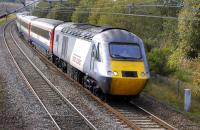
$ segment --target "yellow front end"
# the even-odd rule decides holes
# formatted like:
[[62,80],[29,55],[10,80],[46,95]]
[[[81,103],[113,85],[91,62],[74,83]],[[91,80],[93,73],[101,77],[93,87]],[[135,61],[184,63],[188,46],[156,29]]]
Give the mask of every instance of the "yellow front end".
[[[147,81],[147,77],[145,73],[145,69],[144,62],[142,61],[127,61],[113,60],[111,63],[112,71],[113,73],[111,85],[110,94],[115,95],[136,95],[140,93],[143,89],[144,88]],[[137,76],[132,77],[128,76],[124,76],[123,77],[122,72],[125,72],[123,71],[129,72],[133,72],[133,71],[137,73]]]

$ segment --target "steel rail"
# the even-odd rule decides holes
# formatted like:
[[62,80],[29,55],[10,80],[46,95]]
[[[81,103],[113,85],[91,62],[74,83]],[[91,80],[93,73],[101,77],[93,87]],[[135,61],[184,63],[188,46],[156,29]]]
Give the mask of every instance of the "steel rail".
[[82,87],[83,88],[87,94],[88,94],[95,100],[99,103],[105,108],[107,109],[107,111],[113,114],[119,119],[123,122],[129,127],[132,129],[136,130],[140,130],[140,128],[127,119],[126,118],[125,119],[123,115],[115,110],[110,106],[106,103],[104,102],[99,98],[92,94],[91,93],[88,89],[84,88],[80,85],[82,84],[80,84],[70,77],[60,69],[54,64],[48,60],[46,56],[36,49],[32,47],[29,45],[30,48],[37,52],[38,56],[39,55],[47,62],[51,65],[55,67],[55,69],[61,73],[66,77],[67,77],[68,81],[69,79],[76,82],[73,82],[78,86]]
[[17,43],[12,34],[11,35],[15,43],[23,54],[28,60],[32,65],[34,68],[43,78],[50,86],[51,87],[61,96],[61,98],[65,100],[65,102],[66,102],[80,115],[85,121],[92,129],[97,130],[97,128],[83,115],[70,101],[60,92],[61,91],[57,89],[56,86],[51,83],[51,81],[48,81],[50,80],[46,78],[46,77],[37,67],[29,58],[25,53],[20,47]]
[[80,85],[82,84],[80,84],[70,77],[60,69],[54,64],[48,60],[46,56],[36,49],[32,47],[28,44],[24,44],[26,45],[32,49],[47,62],[51,65],[62,74],[68,79],[73,80],[71,81],[75,81],[74,83],[78,86],[82,87],[83,88],[88,95],[89,95],[95,100],[102,106],[105,108],[106,108],[107,112],[109,112],[111,116],[111,114],[112,114],[119,119],[120,119],[120,121],[127,125],[130,128],[136,130],[141,130],[141,128],[140,128],[135,124],[134,123],[134,122],[129,120],[122,114],[116,110],[108,104],[104,102],[99,98],[96,96],[92,94],[91,93],[88,89],[84,88]]
[[7,26],[12,22],[14,21],[11,21],[9,22],[4,26],[3,31],[3,38],[6,48],[7,48],[10,55],[15,65],[21,76],[26,83],[26,84],[29,88],[40,103],[47,113],[48,115],[51,119],[57,128],[58,130],[62,130],[61,129],[56,122],[50,113],[47,109],[46,107],[36,93],[32,87],[22,71],[14,58],[14,57],[10,49],[7,44],[5,33]]
[[33,67],[42,77],[49,85],[60,97],[74,109],[81,117],[82,118],[84,119],[85,123],[87,123],[90,128],[96,130],[98,129],[83,115],[70,101],[56,88],[57,87],[53,85],[45,76],[36,66],[29,58],[25,53],[20,47],[14,38],[12,33],[11,32],[11,36],[14,42],[17,46],[21,52],[26,58]]
[[[140,130],[141,130],[141,128],[135,124],[137,123],[133,121],[131,121],[121,113],[114,108],[110,105],[109,104],[104,102],[96,96],[91,93],[88,89],[84,88],[84,89],[87,93],[89,95],[102,105],[110,114],[111,116],[112,114],[119,119],[129,127],[133,129]],[[151,119],[156,122],[160,125],[169,130],[176,130],[176,128],[175,128],[162,120],[157,117],[144,109],[143,108],[141,109],[142,108],[138,106],[136,107],[142,111],[140,112],[144,112],[146,113],[152,117]],[[67,79],[69,79],[73,81],[76,81],[70,77],[60,69],[54,64],[48,60],[46,56],[36,49],[32,47],[29,44],[28,46],[35,51],[39,55],[47,62],[51,65],[55,67],[54,68],[64,75]],[[83,86],[77,82],[73,82],[77,85],[81,87]]]
[[133,105],[147,114],[151,116],[149,117],[154,121],[163,126],[169,130],[178,130],[176,128],[166,122],[154,115],[149,112],[143,108],[137,105],[133,102],[131,101],[130,103]]

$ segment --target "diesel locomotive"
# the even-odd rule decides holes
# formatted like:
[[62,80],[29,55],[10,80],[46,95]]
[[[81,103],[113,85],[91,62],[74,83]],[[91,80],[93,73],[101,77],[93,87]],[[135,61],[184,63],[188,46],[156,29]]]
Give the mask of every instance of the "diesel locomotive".
[[124,29],[104,26],[96,26],[88,24],[79,23],[65,22],[59,20],[40,18],[33,16],[28,16],[27,14],[19,13],[18,12],[16,21],[19,32],[23,34],[26,39],[33,45],[38,48],[55,64],[59,67],[65,72],[74,79],[80,83],[85,87],[93,91],[91,92],[98,93],[100,92],[106,95],[114,95],[131,96],[138,95],[144,88],[146,83],[150,77],[149,69],[146,57],[143,41],[139,37],[132,33]]

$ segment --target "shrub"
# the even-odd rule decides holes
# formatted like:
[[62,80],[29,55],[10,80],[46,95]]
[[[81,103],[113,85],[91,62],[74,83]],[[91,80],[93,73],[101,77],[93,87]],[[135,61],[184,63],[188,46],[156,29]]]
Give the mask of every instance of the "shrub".
[[155,48],[151,50],[148,54],[148,60],[150,67],[150,69],[151,73],[156,74],[167,75],[172,71],[169,67],[167,63],[169,55],[170,55],[170,50],[167,48],[161,48],[163,49],[157,48]]

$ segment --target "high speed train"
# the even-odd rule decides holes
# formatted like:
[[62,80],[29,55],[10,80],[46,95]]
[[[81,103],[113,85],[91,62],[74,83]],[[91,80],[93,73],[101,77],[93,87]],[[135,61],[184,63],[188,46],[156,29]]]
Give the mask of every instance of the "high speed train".
[[33,45],[47,55],[50,60],[59,67],[65,72],[69,74],[71,77],[96,94],[97,93],[101,93],[105,95],[114,95],[131,96],[138,95],[144,88],[146,83],[150,77],[149,69],[146,57],[143,41],[139,37],[132,33],[124,29],[119,28],[96,26],[88,24],[79,23],[65,22],[59,20],[40,18],[33,16],[28,16],[27,14],[19,13],[18,12],[16,21],[19,32],[23,34],[26,39]]

